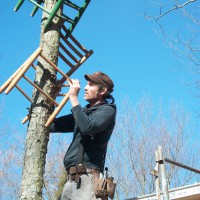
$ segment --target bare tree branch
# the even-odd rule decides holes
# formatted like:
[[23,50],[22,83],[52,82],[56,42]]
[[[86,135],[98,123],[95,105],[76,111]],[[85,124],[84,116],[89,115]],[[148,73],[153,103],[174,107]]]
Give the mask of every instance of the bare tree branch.
[[[130,109],[129,103],[125,102],[123,104],[123,110],[117,120],[117,127],[111,139],[111,146],[107,156],[108,164],[114,174],[115,179],[119,180],[117,188],[118,199],[122,199],[120,195],[121,193],[127,197],[138,196],[150,193],[155,192],[154,177],[151,176],[150,173],[154,167],[155,161],[154,155],[155,153],[155,149],[159,143],[162,145],[166,156],[183,163],[187,163],[187,160],[192,160],[197,161],[195,155],[190,152],[189,143],[189,136],[187,128],[189,122],[188,116],[181,107],[172,102],[170,113],[167,114],[168,118],[166,118],[166,114],[160,105],[160,109],[159,114],[156,118],[154,108],[152,107],[152,103],[149,97],[144,97],[137,105],[135,108]],[[188,173],[173,165],[167,165],[167,172],[171,187],[177,186],[178,187],[185,184],[190,180],[196,181],[196,177],[194,174]],[[192,165],[198,165],[194,162],[191,162]]]
[[160,15],[156,17],[154,16],[145,16],[147,20],[148,19],[155,19],[153,20],[157,21],[162,18],[162,17],[175,10],[184,8],[186,6],[191,3],[193,3],[197,1],[198,0],[190,0],[180,5],[178,5],[179,2],[177,0],[177,4],[174,5],[175,6],[169,9],[165,12],[162,12],[163,8],[163,6],[160,6]]

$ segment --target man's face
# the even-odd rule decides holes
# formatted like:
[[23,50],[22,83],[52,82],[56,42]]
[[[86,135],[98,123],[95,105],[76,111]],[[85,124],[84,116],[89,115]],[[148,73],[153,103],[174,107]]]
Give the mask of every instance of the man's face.
[[87,80],[87,84],[84,89],[85,89],[85,92],[84,99],[90,103],[95,104],[97,102],[102,100],[102,95],[103,95],[99,90],[98,84],[97,86],[95,83],[88,81]]

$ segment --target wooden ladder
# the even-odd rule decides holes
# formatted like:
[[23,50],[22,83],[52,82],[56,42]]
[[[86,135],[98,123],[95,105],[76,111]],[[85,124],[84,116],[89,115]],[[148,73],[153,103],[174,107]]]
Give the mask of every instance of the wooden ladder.
[[[64,87],[69,85],[63,83],[67,80],[70,81],[69,77],[93,54],[93,50],[87,50],[71,35],[67,38],[62,34],[61,36],[59,50],[59,57],[71,68],[66,72],[68,73],[65,73],[53,63],[42,54],[42,48],[40,47],[17,69],[14,73],[0,88],[0,93],[5,92],[3,93],[7,94],[15,87],[32,103],[31,99],[23,89],[17,84],[22,78],[24,79],[35,88],[45,96],[56,108],[47,121],[45,125],[47,127],[51,124],[54,119],[66,103],[67,102],[69,98],[68,94],[61,95],[64,96],[60,103],[57,103],[54,98],[55,98],[44,92],[43,88],[41,88],[27,77],[25,74],[31,66],[35,71],[36,69],[36,65],[35,67],[34,63],[39,56],[41,57],[63,76],[62,77],[58,82],[61,84],[57,87]],[[29,117],[29,115],[28,115],[22,120],[22,124],[28,121]],[[63,27],[63,32],[67,31],[65,27]],[[73,61],[69,61],[70,58]]]

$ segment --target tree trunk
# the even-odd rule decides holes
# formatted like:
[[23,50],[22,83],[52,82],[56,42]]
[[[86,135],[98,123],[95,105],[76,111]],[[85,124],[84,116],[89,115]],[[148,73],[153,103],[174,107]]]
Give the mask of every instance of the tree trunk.
[[[34,89],[33,93],[32,102],[29,113],[30,118],[27,133],[25,152],[24,163],[21,188],[20,199],[26,199],[31,200],[33,199],[42,200],[43,176],[44,172],[48,141],[49,141],[49,129],[44,126],[48,118],[53,110],[53,106],[51,102],[43,95],[38,91]],[[42,20],[41,34],[41,38],[40,45],[43,49],[42,54],[55,64],[57,65],[58,57],[58,53],[60,33],[60,21],[56,18],[54,18],[53,22],[45,33],[43,33],[43,27],[46,20],[49,14],[43,13]],[[51,96],[53,96],[55,89],[56,75],[56,71],[46,62],[39,56],[36,72],[35,83]],[[52,10],[57,0],[46,0],[44,3],[44,7],[48,10]],[[57,12],[61,13],[61,9]]]

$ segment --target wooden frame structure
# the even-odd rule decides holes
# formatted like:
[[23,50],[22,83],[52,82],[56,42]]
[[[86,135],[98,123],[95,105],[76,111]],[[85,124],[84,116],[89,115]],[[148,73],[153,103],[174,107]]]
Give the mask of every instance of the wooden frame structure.
[[78,41],[75,37],[72,36],[72,34],[69,36],[63,35],[67,33],[67,28],[63,25],[62,27],[63,33],[61,33],[60,41],[59,46],[59,57],[72,69],[68,71],[67,75],[70,76],[76,70],[93,54],[93,50],[88,50],[82,45]]
[[[17,84],[21,78],[23,78],[36,89],[44,95],[56,108],[49,118],[45,125],[47,127],[51,124],[54,119],[66,103],[67,102],[69,98],[68,94],[60,95],[59,93],[59,96],[64,96],[64,97],[59,104],[55,101],[53,97],[44,92],[45,91],[28,78],[25,74],[31,66],[36,70],[36,66],[34,64],[35,60],[40,56],[41,57],[48,63],[58,72],[62,75],[62,76],[61,80],[57,81],[61,84],[57,87],[64,87],[69,85],[67,84],[63,84],[66,80],[70,81],[69,77],[92,55],[93,51],[91,50],[86,50],[72,35],[69,37],[73,42],[73,43],[66,39],[62,33],[62,37],[61,35],[62,40],[60,43],[60,48],[58,49],[62,49],[63,53],[59,50],[59,56],[70,68],[67,73],[65,73],[61,70],[53,63],[42,54],[42,49],[40,46],[14,73],[0,88],[0,93],[5,92],[5,94],[8,94],[15,86],[31,103],[31,99]],[[28,114],[22,121],[22,123],[24,123],[28,121],[29,118]],[[70,57],[74,62],[75,63],[70,62],[69,59]],[[65,27],[63,27],[64,31],[66,31]],[[69,58],[66,57],[68,56]]]
[[[79,6],[69,0],[58,0],[55,5],[53,9],[50,11],[49,11],[42,6],[41,5],[43,2],[43,0],[39,0],[35,1],[33,0],[29,0],[33,5],[34,3],[34,7],[32,11],[30,16],[32,16],[33,17],[39,8],[43,10],[45,12],[49,14],[49,16],[44,26],[44,31],[46,30],[52,21],[55,16],[59,17],[63,22],[67,22],[71,24],[70,28],[69,29],[68,34],[71,34],[81,17],[89,4],[91,0],[85,0],[82,6]],[[73,9],[74,9],[79,12],[78,13],[74,19],[70,18],[70,17],[64,14],[60,15],[57,14],[58,9],[64,5],[65,5]],[[19,11],[17,10],[21,7],[25,0],[18,0],[18,1],[14,9],[14,11]]]

